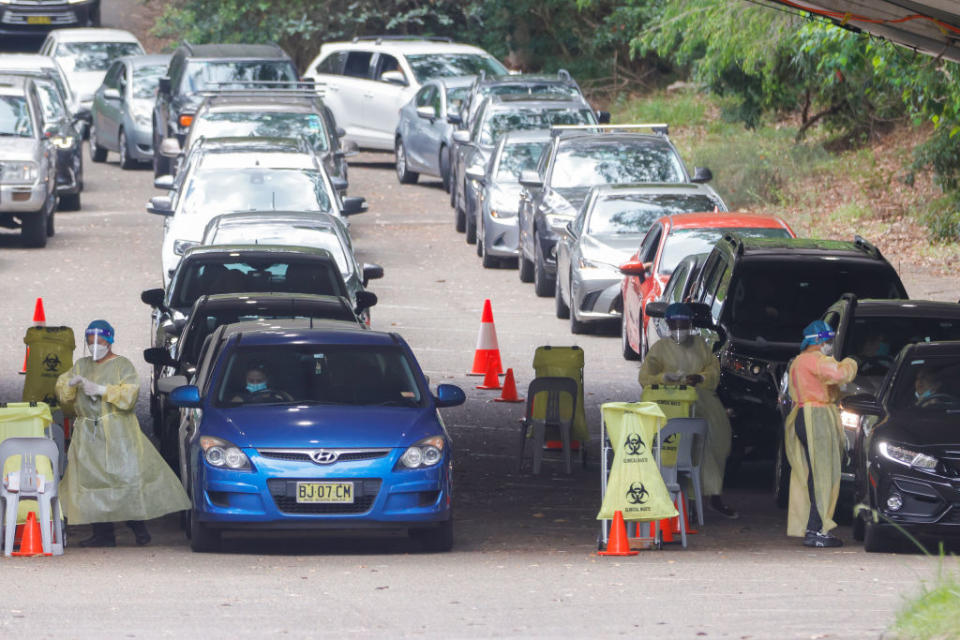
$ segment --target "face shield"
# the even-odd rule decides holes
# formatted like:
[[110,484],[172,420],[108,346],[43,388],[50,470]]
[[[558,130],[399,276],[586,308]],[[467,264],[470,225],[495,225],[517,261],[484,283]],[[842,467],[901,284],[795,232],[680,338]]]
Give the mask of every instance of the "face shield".
[[689,343],[692,338],[692,325],[690,317],[675,316],[667,319],[667,323],[671,339],[677,344],[681,345]]
[[111,344],[113,341],[113,336],[112,332],[100,329],[88,329],[85,331],[86,345],[86,353],[91,356],[94,361],[100,361],[110,352]]

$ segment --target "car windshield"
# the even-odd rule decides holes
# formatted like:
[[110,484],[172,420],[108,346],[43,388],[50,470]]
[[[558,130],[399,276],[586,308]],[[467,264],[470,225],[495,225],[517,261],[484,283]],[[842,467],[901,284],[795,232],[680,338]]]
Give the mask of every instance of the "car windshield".
[[256,137],[293,138],[304,137],[316,151],[328,151],[327,138],[322,117],[314,113],[297,113],[266,111],[239,111],[237,112],[221,112],[207,113],[196,119],[191,128],[190,135],[191,140],[195,140],[202,136],[208,139],[222,137],[238,137],[245,136]]
[[46,123],[55,122],[67,118],[67,111],[56,84],[50,80],[36,80],[35,84],[38,88],[39,97],[44,114],[44,119]]
[[[237,407],[270,404],[311,404],[365,406],[421,407],[423,398],[412,364],[399,346],[282,344],[278,345],[238,348],[229,357],[221,375],[215,399],[218,406]],[[265,379],[266,390],[251,392],[246,387],[247,373],[252,370],[259,370]]]
[[605,184],[621,184],[637,182],[653,182],[674,183],[686,181],[682,161],[668,144],[659,142],[635,142],[621,141],[563,145],[557,153],[551,179],[552,186],[559,188],[587,187]]
[[132,97],[136,99],[154,99],[160,78],[165,76],[167,72],[167,64],[161,64],[159,65],[138,66],[133,68],[133,76]]
[[738,228],[710,228],[676,229],[671,232],[662,251],[658,273],[668,276],[685,256],[709,252],[717,241],[722,238],[725,233],[734,232],[743,237],[754,238],[791,238],[790,234],[784,227],[766,228]]
[[320,259],[308,260],[293,258],[270,258],[243,260],[230,255],[208,259],[187,261],[178,271],[170,306],[177,308],[191,307],[200,295],[227,293],[273,292],[347,296],[342,276],[333,261]]
[[183,190],[182,201],[177,209],[177,215],[201,213],[207,214],[246,211],[312,211],[331,212],[331,205],[322,176],[318,171],[303,169],[256,168],[236,169],[200,169],[195,170]]
[[182,90],[190,93],[205,90],[228,89],[247,89],[255,86],[259,82],[296,82],[298,78],[291,61],[226,61],[222,62],[206,61],[193,61],[188,63],[182,81]]
[[845,293],[852,293],[861,298],[903,298],[904,294],[897,274],[887,263],[880,261],[850,261],[824,260],[817,255],[807,259],[770,261],[762,259],[744,260],[739,266],[735,280],[727,291],[721,283],[715,304],[722,304],[725,298],[732,303],[724,305],[723,313],[729,332],[736,338],[761,342],[775,342],[799,344],[805,326]]
[[66,42],[58,45],[56,51],[55,56],[64,69],[66,73],[79,72],[106,71],[113,60],[126,56],[144,54],[143,48],[137,43],[125,42]]
[[302,246],[325,249],[333,255],[342,274],[347,277],[352,271],[345,249],[340,237],[332,227],[323,225],[262,223],[246,221],[239,224],[235,223],[218,227],[208,244],[252,244]]
[[34,137],[33,124],[26,99],[21,96],[0,96],[0,136],[25,137]]
[[515,183],[519,181],[520,173],[526,170],[536,170],[539,161],[547,142],[524,142],[505,145],[500,157],[496,178],[497,182],[508,182]]
[[663,216],[676,213],[712,211],[719,207],[720,203],[706,194],[689,195],[667,194],[625,194],[598,197],[591,212],[587,233],[598,235],[617,234],[644,234],[656,220]]
[[960,411],[960,356],[937,356],[904,360],[897,372],[895,386],[891,398],[890,407],[895,410],[906,410],[912,413],[919,412],[926,416],[951,415],[954,426]]
[[483,54],[438,54],[421,54],[407,55],[406,58],[412,69],[418,83],[422,84],[431,78],[460,76],[479,75],[481,71],[489,75],[503,75],[508,73],[507,69],[499,62],[491,56]]
[[567,98],[576,98],[581,95],[580,91],[572,85],[557,83],[537,83],[529,81],[525,83],[488,85],[481,88],[478,93],[481,98],[490,95],[522,95],[551,96]]
[[485,145],[494,145],[503,133],[511,131],[549,129],[552,125],[567,125],[596,124],[595,114],[588,109],[556,108],[519,108],[514,110],[493,112],[487,116],[481,129],[479,143]]
[[855,355],[861,362],[859,373],[863,375],[885,375],[892,364],[894,358],[904,346],[910,343],[955,340],[960,340],[960,317],[955,316],[943,318],[925,317],[910,317],[855,317],[847,331],[844,341],[843,356]]

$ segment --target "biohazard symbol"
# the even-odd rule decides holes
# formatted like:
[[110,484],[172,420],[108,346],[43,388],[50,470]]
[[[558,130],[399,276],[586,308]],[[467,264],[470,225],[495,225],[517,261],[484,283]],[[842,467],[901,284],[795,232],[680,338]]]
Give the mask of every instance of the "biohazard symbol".
[[675,445],[678,434],[674,433],[664,439],[664,445]]
[[55,354],[49,354],[43,359],[43,364],[47,372],[56,372],[60,368],[61,364],[59,357]]
[[630,486],[626,493],[626,498],[630,504],[644,504],[647,500],[649,493],[643,484],[638,482],[633,482]]
[[625,445],[628,455],[639,455],[645,447],[645,444],[638,433],[629,433],[625,441]]

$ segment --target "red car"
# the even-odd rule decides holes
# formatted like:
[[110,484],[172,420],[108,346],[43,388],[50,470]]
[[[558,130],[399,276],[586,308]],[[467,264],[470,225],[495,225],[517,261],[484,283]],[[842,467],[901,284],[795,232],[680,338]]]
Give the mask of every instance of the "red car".
[[710,251],[715,243],[726,233],[733,232],[748,237],[775,238],[789,238],[796,237],[792,229],[779,217],[730,212],[713,212],[709,213],[686,213],[664,216],[652,225],[634,256],[619,268],[624,275],[621,286],[622,312],[621,339],[624,359],[635,360],[644,356],[649,345],[645,336],[649,319],[645,313],[646,303],[659,298],[674,268],[686,256]]

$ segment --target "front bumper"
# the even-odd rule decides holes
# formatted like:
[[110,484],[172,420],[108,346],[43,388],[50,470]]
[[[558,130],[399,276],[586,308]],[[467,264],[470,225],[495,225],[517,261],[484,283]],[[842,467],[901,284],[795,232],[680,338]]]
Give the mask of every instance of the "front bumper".
[[[960,537],[960,478],[947,478],[943,476],[907,470],[899,465],[894,469],[889,468],[895,464],[878,458],[871,463],[869,470],[869,483],[873,496],[873,505],[889,521],[909,528],[911,532],[919,535]],[[901,509],[893,510],[889,508],[887,501],[895,493],[903,502]]]
[[[209,526],[221,529],[266,528],[325,529],[398,528],[429,525],[449,520],[451,487],[449,459],[432,468],[393,471],[404,449],[398,448],[377,459],[340,462],[330,465],[319,465],[312,462],[266,457],[255,449],[244,449],[254,467],[254,471],[233,471],[214,468],[202,461],[198,451],[194,451],[195,485],[192,498],[198,518]],[[354,503],[302,504],[296,502],[295,491],[297,481],[351,481],[354,488]]]
[[483,238],[484,251],[489,255],[501,258],[513,258],[519,256],[519,229],[517,216],[507,217],[494,217],[490,215],[488,208],[484,205]]
[[32,213],[41,211],[45,204],[47,196],[46,183],[38,182],[32,185],[0,185],[0,212],[7,213]]
[[53,29],[62,28],[92,26],[92,18],[96,2],[92,1],[81,4],[60,3],[39,5],[35,4],[13,5],[0,5],[0,34],[7,35],[43,35]]
[[572,283],[572,296],[571,305],[577,309],[577,319],[581,321],[599,321],[620,318],[622,314],[621,281],[622,277],[613,275],[610,271],[599,269],[584,270],[575,267],[571,273]]
[[152,162],[154,154],[153,155],[152,125],[149,123],[142,126],[133,122],[131,117],[128,121],[126,130],[128,142],[128,156],[140,162]]

